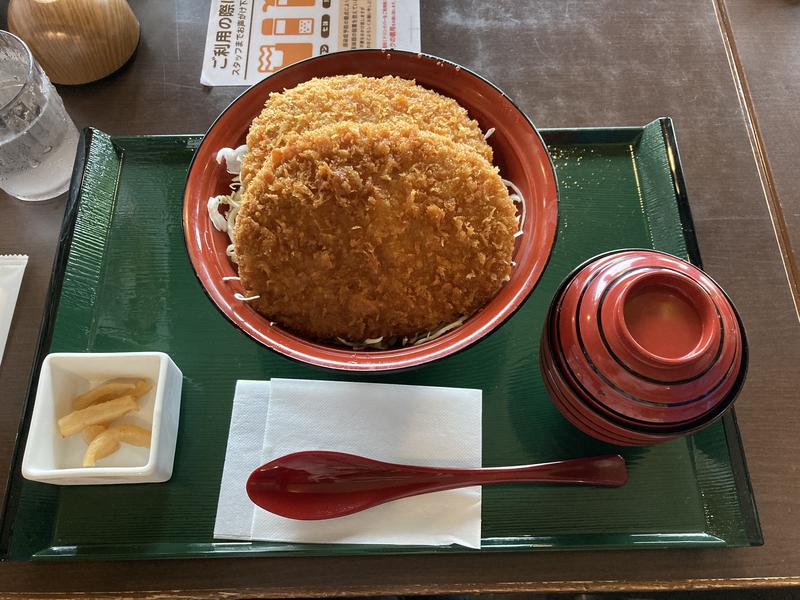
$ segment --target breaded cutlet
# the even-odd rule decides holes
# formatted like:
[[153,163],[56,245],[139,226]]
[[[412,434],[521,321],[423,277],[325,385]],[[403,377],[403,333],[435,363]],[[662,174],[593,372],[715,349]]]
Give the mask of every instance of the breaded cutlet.
[[413,336],[470,314],[486,304],[497,292],[510,273],[514,239],[518,224],[515,207],[495,167],[469,147],[412,126],[342,123],[289,137],[246,187],[233,234],[241,280],[247,294],[261,296],[252,303],[260,313],[299,334],[321,340],[342,339],[356,342],[385,336]]
[[313,79],[283,92],[271,94],[262,111],[253,121],[247,137],[248,151],[243,160],[241,174],[242,182],[246,185],[262,166],[272,149],[282,146],[287,136],[343,122],[376,123],[398,120],[398,126],[415,124],[420,128],[468,145],[491,162],[492,151],[478,125],[456,101],[415,84],[413,81],[391,76],[375,78],[358,75],[346,75]]

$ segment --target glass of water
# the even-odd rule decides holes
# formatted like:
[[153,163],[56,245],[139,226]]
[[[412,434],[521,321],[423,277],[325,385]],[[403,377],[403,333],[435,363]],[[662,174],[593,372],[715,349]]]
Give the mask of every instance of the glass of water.
[[57,92],[22,40],[7,31],[0,31],[0,189],[21,200],[36,201],[50,199],[68,190],[78,141],[78,133]]

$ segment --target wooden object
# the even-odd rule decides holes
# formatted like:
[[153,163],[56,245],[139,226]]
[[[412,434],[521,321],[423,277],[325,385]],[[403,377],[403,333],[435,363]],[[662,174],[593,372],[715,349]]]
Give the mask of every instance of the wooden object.
[[8,11],[9,29],[25,41],[52,82],[71,85],[87,83],[105,77],[118,69],[130,58],[138,44],[140,30],[139,23],[126,0],[52,0],[45,2],[38,0],[11,0]]

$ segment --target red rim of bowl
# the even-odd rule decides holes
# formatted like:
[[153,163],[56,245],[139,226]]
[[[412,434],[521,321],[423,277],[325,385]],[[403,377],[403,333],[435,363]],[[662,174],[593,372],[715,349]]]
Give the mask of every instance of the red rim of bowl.
[[[630,432],[634,435],[640,434],[661,436],[684,435],[708,426],[722,416],[738,395],[745,380],[749,361],[748,345],[745,330],[739,314],[726,292],[719,284],[706,274],[726,299],[738,324],[741,338],[739,364],[739,371],[732,386],[726,395],[719,403],[706,413],[693,420],[675,425],[663,424],[659,426],[626,418],[625,421],[613,414],[609,414],[607,410],[599,411],[599,407],[589,403],[589,398],[584,398],[582,393],[576,390],[561,371],[561,358],[551,356],[547,363],[558,372],[561,381],[570,388],[571,396],[581,403],[582,408],[587,409],[593,416]],[[560,351],[553,343],[556,310],[566,289],[578,273],[594,262],[619,253],[642,250],[659,253],[674,258],[678,258],[670,254],[650,249],[622,249],[603,253],[584,262],[567,275],[557,289],[547,313],[542,335],[547,336],[546,351],[552,354]],[[596,398],[590,398],[596,403]]]
[[[356,372],[375,372],[413,368],[463,351],[499,327],[516,312],[530,295],[549,261],[555,241],[558,221],[558,187],[554,165],[540,134],[528,117],[504,92],[476,73],[447,60],[421,53],[364,49],[329,54],[300,61],[269,76],[240,95],[214,121],[196,151],[189,168],[184,195],[182,224],[189,258],[203,290],[227,319],[256,341],[289,358],[317,367]],[[528,217],[514,255],[517,264],[511,278],[490,302],[455,330],[422,345],[383,351],[361,351],[324,345],[302,338],[274,325],[253,308],[233,298],[239,289],[222,281],[222,277],[237,274],[223,250],[228,243],[226,235],[215,230],[207,215],[209,181],[215,181],[217,195],[227,188],[230,176],[213,160],[217,150],[225,146],[234,147],[242,143],[252,120],[260,110],[269,92],[291,87],[315,77],[358,73],[369,76],[393,75],[417,80],[422,85],[456,99],[485,130],[483,121],[500,113],[522,130],[513,136],[498,128],[491,141],[506,150],[502,154],[496,151],[495,164],[510,161],[525,181],[515,177],[515,183],[524,190]],[[458,97],[444,92],[436,84],[413,72],[412,60],[425,60],[426,69],[436,70],[446,68],[451,76],[465,78],[473,85],[457,87],[464,95]],[[479,115],[466,99],[486,104]],[[524,158],[530,155],[538,157],[537,162]],[[542,190],[534,197],[533,192],[538,188]]]

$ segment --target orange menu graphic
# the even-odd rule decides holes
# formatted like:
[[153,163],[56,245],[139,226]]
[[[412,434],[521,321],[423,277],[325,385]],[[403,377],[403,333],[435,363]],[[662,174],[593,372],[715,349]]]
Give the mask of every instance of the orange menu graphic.
[[314,6],[316,0],[264,0],[262,9],[265,13],[270,6],[277,7],[307,7]]
[[263,35],[312,35],[314,31],[314,18],[281,18],[277,19],[267,18],[262,21],[261,31]]
[[277,44],[260,46],[258,71],[262,73],[270,73],[295,62],[311,57],[313,53],[313,45],[309,43],[291,43],[283,44],[279,43]]

